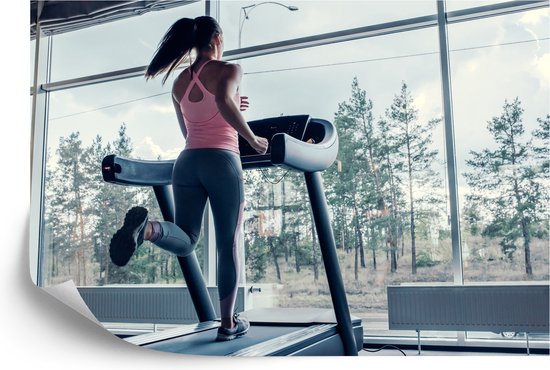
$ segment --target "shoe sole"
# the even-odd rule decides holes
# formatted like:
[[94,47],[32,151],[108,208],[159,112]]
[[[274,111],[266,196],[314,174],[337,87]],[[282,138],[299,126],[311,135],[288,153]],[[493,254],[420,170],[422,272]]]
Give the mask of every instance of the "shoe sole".
[[227,341],[231,340],[236,339],[243,336],[249,332],[250,326],[248,326],[245,331],[240,332],[232,334],[226,335],[228,334],[219,333],[218,331],[216,341]]
[[218,333],[216,340],[219,341],[228,341],[236,339],[245,335],[248,331],[248,328],[247,330],[243,332],[230,335],[227,335]]
[[[125,266],[133,254],[137,246],[134,237],[134,233],[137,228],[144,223],[147,218],[148,213],[147,209],[140,207],[134,207],[128,211],[125,217],[123,225],[113,236],[110,243],[110,251],[115,253],[121,259],[115,258],[117,260],[112,262],[117,265],[120,266]],[[121,253],[127,252],[122,256],[118,255]]]

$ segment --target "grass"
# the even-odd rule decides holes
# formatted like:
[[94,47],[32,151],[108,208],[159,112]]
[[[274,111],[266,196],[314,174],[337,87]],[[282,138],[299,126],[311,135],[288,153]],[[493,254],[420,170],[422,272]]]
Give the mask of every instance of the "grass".
[[[373,312],[386,312],[387,306],[386,289],[388,285],[416,282],[422,283],[431,282],[439,282],[452,283],[454,279],[450,255],[450,243],[445,243],[444,247],[449,249],[438,253],[437,249],[430,253],[434,263],[432,267],[419,267],[416,274],[411,274],[411,258],[405,249],[405,255],[398,258],[398,268],[396,272],[391,273],[389,262],[382,251],[376,255],[378,264],[376,270],[372,266],[371,254],[366,255],[366,268],[359,268],[357,280],[354,273],[354,254],[338,250],[338,255],[350,310],[355,313]],[[550,276],[549,251],[548,240],[533,240],[531,247],[531,260],[534,274],[530,277],[525,273],[523,252],[518,248],[513,260],[503,259],[497,241],[471,238],[465,245],[463,255],[467,256],[464,261],[464,282],[548,281]],[[281,281],[277,283],[274,266],[270,265],[267,271],[266,278],[258,283],[282,284],[275,298],[274,305],[280,307],[311,307],[328,308],[332,307],[329,289],[324,269],[320,268],[319,279],[315,281],[312,266],[302,266],[301,273],[296,273],[293,267],[295,262],[291,256],[287,264],[282,257],[278,260],[281,268]],[[428,246],[418,243],[419,250],[425,250]]]

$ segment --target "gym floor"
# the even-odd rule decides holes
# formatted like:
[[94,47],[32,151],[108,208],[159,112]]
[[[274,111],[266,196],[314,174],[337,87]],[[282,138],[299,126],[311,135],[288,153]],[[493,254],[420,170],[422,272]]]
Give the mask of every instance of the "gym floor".
[[[513,351],[508,352],[500,351],[491,351],[486,349],[477,351],[475,350],[470,351],[456,350],[446,350],[422,349],[420,355],[417,348],[403,347],[395,348],[392,346],[382,348],[365,348],[359,352],[359,356],[438,356],[527,356],[526,351]],[[548,350],[537,350],[531,349],[530,356],[549,356]]]

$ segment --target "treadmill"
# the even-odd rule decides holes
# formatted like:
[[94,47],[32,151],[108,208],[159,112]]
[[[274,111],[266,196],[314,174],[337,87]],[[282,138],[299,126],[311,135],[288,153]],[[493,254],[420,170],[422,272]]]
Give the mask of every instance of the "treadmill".
[[[174,353],[204,355],[233,356],[246,356],[337,355],[356,356],[363,346],[363,332],[361,319],[350,315],[340,269],[322,181],[321,173],[334,163],[338,152],[338,136],[333,124],[326,120],[311,118],[308,114],[276,117],[247,122],[254,133],[269,140],[269,146],[266,154],[260,155],[244,140],[239,136],[239,145],[243,170],[275,166],[303,172],[307,188],[332,301],[333,309],[301,308],[264,308],[247,310],[241,314],[250,321],[251,327],[245,336],[226,342],[215,342],[216,334],[220,323],[207,290],[195,252],[185,257],[177,257],[200,323],[152,333],[123,338],[128,342],[150,349]],[[174,207],[171,183],[174,160],[155,161],[130,159],[109,154],[102,161],[103,180],[110,183],[133,186],[152,186],[163,217],[167,221],[174,221]]]

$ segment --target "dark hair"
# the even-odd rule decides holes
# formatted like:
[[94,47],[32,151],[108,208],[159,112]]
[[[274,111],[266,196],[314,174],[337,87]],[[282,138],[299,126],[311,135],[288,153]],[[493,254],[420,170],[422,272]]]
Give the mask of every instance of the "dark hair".
[[194,19],[188,18],[183,18],[177,21],[171,26],[162,39],[151,61],[146,70],[145,75],[146,79],[153,78],[166,71],[166,74],[162,81],[163,84],[174,69],[184,61],[190,58],[190,52],[195,48],[199,51],[211,48],[211,41],[214,36],[222,33],[220,26],[214,18],[207,16],[201,16]]

